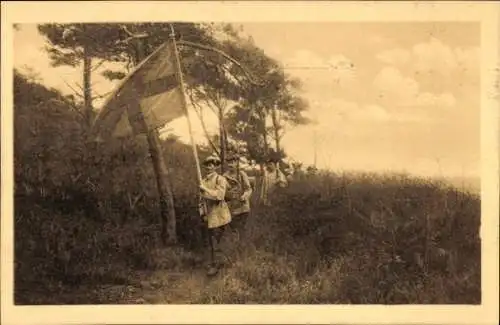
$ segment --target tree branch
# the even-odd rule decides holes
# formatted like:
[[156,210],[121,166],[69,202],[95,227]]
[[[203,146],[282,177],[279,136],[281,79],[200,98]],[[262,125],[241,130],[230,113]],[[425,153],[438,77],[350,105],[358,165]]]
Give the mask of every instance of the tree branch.
[[132,37],[135,35],[129,31],[126,25],[122,25],[119,27],[121,27],[124,32],[125,30],[125,34],[126,32],[128,36]]
[[230,61],[241,69],[247,77],[251,83],[258,85],[264,86],[266,82],[258,81],[251,74],[243,65],[233,58],[224,52],[220,50],[207,46],[187,41],[182,40],[177,42],[178,45],[181,45],[188,46],[204,50],[215,52],[219,54],[225,58]]
[[96,70],[106,62],[105,58],[104,60],[103,58],[102,60],[93,67],[92,67],[91,71],[94,72]]
[[[198,96],[199,99],[203,100],[215,115],[218,116],[217,107],[213,107],[213,102],[211,102],[210,96],[209,94],[205,92],[203,96]],[[197,90],[198,94],[201,93],[201,92]]]
[[220,153],[217,149],[217,148],[211,139],[210,139],[202,113],[202,109],[200,105],[199,106],[192,96],[192,92],[188,92],[190,93],[188,95],[193,106],[194,110],[198,116],[200,120],[202,127],[203,130],[207,139],[207,140],[212,148],[217,154],[220,158]]
[[222,115],[225,116],[227,112],[228,108],[227,102],[227,98],[224,97],[221,92],[217,92],[216,95],[218,97],[217,100],[218,108],[222,111]]
[[96,96],[94,96],[93,95],[92,100],[96,99],[100,99],[105,97],[111,93],[113,91],[109,91],[105,93],[101,95],[102,94],[96,94]]
[[210,99],[211,103],[216,107],[212,109],[215,114],[219,117],[219,111],[222,111],[223,115],[224,113],[224,107],[222,103],[221,96],[220,92],[214,91],[216,92],[207,92],[206,95],[205,102],[212,107],[209,102]]
[[75,106],[70,103],[63,101],[59,99],[50,99],[49,102],[52,102],[64,105],[66,105],[69,107],[82,118],[86,118],[85,117],[84,113],[83,113]]
[[245,85],[239,77],[238,77],[229,70],[231,69],[222,64],[220,67],[232,77],[233,77],[240,86],[244,87]]
[[159,131],[159,133],[160,135],[165,133],[170,132],[174,129],[171,128],[164,128],[163,130]]
[[80,83],[75,82],[75,85],[79,88],[80,88],[81,91],[84,92],[84,90],[82,86],[83,85],[78,84]]
[[[83,99],[84,98],[83,94],[82,94],[73,88],[67,81],[62,78],[61,78],[66,85],[79,97]],[[83,92],[83,89],[82,90]]]
[[121,25],[122,30],[126,33],[129,37],[124,40],[120,40],[115,43],[116,44],[128,44],[131,40],[136,39],[145,38],[149,36],[147,33],[145,33],[139,34],[141,33],[134,34],[128,30],[127,26],[125,25]]

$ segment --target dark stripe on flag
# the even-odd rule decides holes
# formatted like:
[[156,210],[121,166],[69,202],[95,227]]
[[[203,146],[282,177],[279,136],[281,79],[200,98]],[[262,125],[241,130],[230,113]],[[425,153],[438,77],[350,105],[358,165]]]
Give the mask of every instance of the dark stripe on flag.
[[168,91],[178,86],[179,84],[177,78],[175,74],[170,75],[165,77],[150,81],[140,85],[139,90],[140,88],[140,97],[148,97],[160,94]]

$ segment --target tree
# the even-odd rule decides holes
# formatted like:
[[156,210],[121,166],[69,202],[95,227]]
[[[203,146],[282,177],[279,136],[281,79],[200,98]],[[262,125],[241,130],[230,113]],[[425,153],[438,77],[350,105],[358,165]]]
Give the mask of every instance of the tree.
[[[239,104],[226,121],[226,125],[231,125],[228,129],[231,136],[246,142],[249,153],[255,155],[252,158],[262,162],[270,155],[270,137],[274,139],[276,152],[281,158],[285,156],[280,143],[288,125],[306,124],[310,121],[302,115],[308,108],[307,103],[299,94],[301,86],[299,81],[286,75],[283,69],[276,60],[269,57],[260,49],[256,46],[251,38],[245,39],[237,38],[232,42],[227,43],[227,51],[266,81],[266,86],[249,88],[244,96],[240,98]],[[269,120],[271,124],[268,128]]]
[[266,137],[261,136],[266,134],[266,128],[265,121],[262,117],[261,111],[250,110],[240,105],[236,105],[226,118],[225,123],[229,135],[233,139],[242,147],[246,148],[247,158],[254,160],[259,164],[264,163],[267,155],[268,147],[266,143]]
[[47,39],[48,43],[46,48],[53,67],[62,66],[79,67],[81,64],[83,68],[82,79],[82,85],[77,83],[78,90],[68,83],[67,84],[73,91],[75,95],[82,99],[84,104],[83,116],[86,126],[90,127],[93,121],[94,115],[92,101],[97,98],[103,97],[103,95],[93,95],[91,77],[93,72],[100,67],[107,61],[121,62],[129,60],[131,58],[126,56],[126,45],[118,43],[117,40],[121,39],[124,35],[124,31],[117,28],[116,24],[42,24],[38,26],[39,32]]
[[293,126],[297,125],[310,123],[310,119],[303,116],[302,113],[307,110],[308,106],[306,101],[302,98],[296,95],[300,89],[300,81],[293,79],[283,78],[283,83],[279,87],[275,95],[274,101],[275,101],[270,110],[273,131],[272,136],[275,141],[276,152],[280,153],[282,151],[281,144],[281,140],[285,134],[287,125]]
[[[277,152],[281,152],[280,141],[283,136],[285,124],[296,124],[309,122],[300,114],[307,109],[306,102],[294,93],[300,88],[300,83],[286,76],[277,61],[269,57],[255,45],[252,38],[245,39],[240,36],[238,31],[230,24],[221,24],[210,29],[214,33],[224,34],[226,38],[218,43],[219,48],[241,63],[247,69],[242,69],[240,65],[220,57],[209,56],[203,60],[192,60],[188,61],[187,78],[190,82],[189,96],[206,132],[206,128],[203,120],[203,107],[209,107],[219,120],[219,135],[216,141],[207,135],[208,141],[215,151],[219,153],[224,166],[225,150],[232,138],[235,145],[246,148],[249,154],[260,161],[264,160],[270,148],[269,139],[269,134],[274,136]],[[271,116],[275,132],[270,132],[267,128],[267,120]],[[259,81],[252,80],[252,75],[259,75]],[[279,105],[278,114],[273,109],[275,105]]]
[[[225,117],[232,105],[231,102],[237,102],[243,95],[243,88],[241,80],[238,76],[241,76],[241,71],[234,71],[234,62],[228,61],[221,53],[206,51],[202,53],[198,50],[190,53],[191,49],[187,48],[184,54],[184,65],[186,73],[186,81],[188,85],[188,95],[197,113],[200,118],[208,140],[212,147],[219,155],[221,159],[221,171],[224,171],[226,163],[225,161],[228,144],[228,139],[227,130],[225,124]],[[213,140],[207,134],[203,119],[203,107],[208,107],[217,117],[219,124],[218,150]],[[216,26],[210,25],[209,32],[213,39],[212,44],[205,44],[224,51],[226,44],[216,39],[214,34],[221,31],[232,37],[234,36],[225,24]]]
[[[125,69],[128,71],[132,65],[137,64],[138,51],[142,51],[141,55],[148,56],[168,39],[171,32],[171,28],[173,27],[178,41],[181,37],[184,40],[210,45],[214,45],[214,40],[210,32],[210,24],[194,23],[138,23],[136,24],[106,24],[106,28],[115,30],[115,35],[121,35],[119,39],[119,46],[112,48],[107,47],[106,50],[118,55],[120,62],[125,63]],[[122,79],[126,75],[123,70],[104,70],[103,75],[111,80]],[[148,35],[142,39],[140,50],[130,43],[122,40],[130,39],[132,36],[131,30],[136,34]],[[197,52],[188,48],[180,48],[181,57],[193,58]],[[109,42],[102,45],[109,46]]]

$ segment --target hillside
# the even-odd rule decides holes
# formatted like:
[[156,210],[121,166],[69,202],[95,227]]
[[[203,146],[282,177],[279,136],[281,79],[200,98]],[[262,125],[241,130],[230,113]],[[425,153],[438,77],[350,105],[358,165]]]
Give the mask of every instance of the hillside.
[[78,115],[62,95],[16,74],[15,83],[15,229],[15,304],[112,304],[135,303],[301,303],[336,304],[481,304],[480,253],[480,198],[427,179],[412,178],[402,175],[388,175],[320,173],[316,175],[298,174],[288,187],[274,197],[273,207],[260,207],[256,205],[248,225],[246,241],[239,243],[231,236],[226,238],[227,265],[219,275],[210,279],[205,276],[203,265],[207,250],[203,243],[203,232],[196,213],[196,181],[190,148],[171,138],[162,142],[173,188],[178,225],[179,246],[163,247],[160,236],[159,215],[154,179],[144,139],[139,138],[126,141],[91,145],[83,141],[84,130],[78,120]]

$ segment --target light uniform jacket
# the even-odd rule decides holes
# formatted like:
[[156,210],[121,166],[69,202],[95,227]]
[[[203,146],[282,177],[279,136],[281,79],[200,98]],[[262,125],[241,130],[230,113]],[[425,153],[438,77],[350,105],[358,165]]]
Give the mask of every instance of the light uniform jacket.
[[264,168],[264,172],[261,191],[261,199],[264,204],[269,204],[269,195],[278,187],[283,187],[287,186],[288,182],[284,174],[278,168],[271,172]]
[[[243,170],[239,170],[239,176],[236,171],[228,171],[224,173],[229,185],[226,196],[229,198],[228,203],[231,213],[234,216],[251,211],[250,210],[250,197],[252,193],[252,187],[249,180],[248,176]],[[245,196],[245,200],[241,200],[241,196]]]
[[227,182],[224,177],[214,172],[212,172],[205,177],[202,181],[202,183],[208,191],[200,193],[201,198],[206,204],[206,215],[201,207],[200,211],[204,216],[204,220],[207,222],[208,228],[217,228],[225,225],[231,222],[231,214],[227,204],[224,200],[227,187]]

